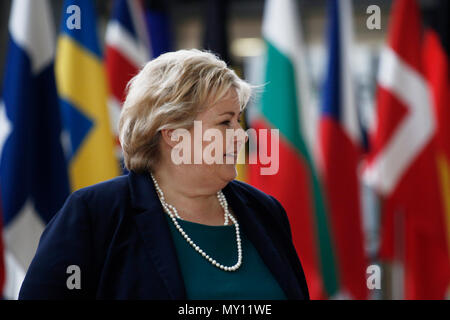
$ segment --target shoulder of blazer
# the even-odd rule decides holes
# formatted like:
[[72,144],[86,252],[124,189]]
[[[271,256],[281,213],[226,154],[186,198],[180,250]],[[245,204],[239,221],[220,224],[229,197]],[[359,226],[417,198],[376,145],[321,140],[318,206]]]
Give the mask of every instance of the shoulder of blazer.
[[[126,178],[119,177],[114,179],[75,191],[67,198],[61,209],[57,212],[46,226],[40,238],[37,250],[28,270],[20,292],[20,299],[54,299],[77,298],[95,298],[96,288],[110,242],[128,207]],[[82,285],[83,290],[67,290],[66,283],[66,270],[68,265],[77,265],[83,270]]]
[[99,256],[103,255],[108,248],[111,240],[118,229],[126,219],[128,215],[133,215],[130,198],[130,191],[127,176],[121,176],[87,187],[78,190],[72,193],[69,197],[67,201],[74,201],[82,204],[85,212],[78,212],[77,215],[85,215],[85,221],[89,221],[92,233],[88,236],[95,240],[95,248]]
[[109,180],[104,181],[78,190],[73,193],[82,197],[89,202],[94,201],[94,203],[97,201],[108,200],[119,197],[127,196],[129,190],[128,185],[128,175],[122,175]]
[[120,176],[115,178],[80,189],[74,192],[71,196],[80,198],[86,205],[89,211],[94,215],[99,214],[103,217],[106,215],[118,210],[125,210],[125,209],[129,203],[130,193],[127,176]]

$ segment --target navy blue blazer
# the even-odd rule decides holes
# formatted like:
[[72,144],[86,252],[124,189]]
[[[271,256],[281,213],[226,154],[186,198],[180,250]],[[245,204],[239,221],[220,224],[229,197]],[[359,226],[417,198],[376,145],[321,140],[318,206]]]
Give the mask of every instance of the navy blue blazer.
[[[62,208],[47,225],[41,237],[38,248],[29,268],[19,294],[20,299],[186,299],[186,295],[182,275],[168,223],[149,174],[132,173],[77,191],[70,195]],[[253,244],[289,299],[309,299],[308,289],[302,267],[292,242],[290,228],[286,213],[278,201],[253,187],[242,182],[232,181],[225,187],[223,191],[240,224],[242,230]],[[80,267],[81,289],[67,287],[67,279],[75,273],[67,267],[72,265]]]

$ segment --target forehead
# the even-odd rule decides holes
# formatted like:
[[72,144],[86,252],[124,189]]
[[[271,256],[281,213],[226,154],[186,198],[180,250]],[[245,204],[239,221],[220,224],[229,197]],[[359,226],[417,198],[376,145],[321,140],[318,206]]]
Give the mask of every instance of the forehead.
[[230,89],[223,97],[209,108],[205,111],[211,113],[221,113],[225,112],[230,111],[237,113],[241,112],[240,111],[240,105],[238,96],[235,89]]

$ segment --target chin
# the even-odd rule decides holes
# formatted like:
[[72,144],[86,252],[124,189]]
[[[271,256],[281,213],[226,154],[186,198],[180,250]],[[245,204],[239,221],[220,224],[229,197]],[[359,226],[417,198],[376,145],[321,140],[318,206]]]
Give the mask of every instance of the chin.
[[227,183],[233,180],[237,177],[237,170],[235,166],[236,165],[224,165],[224,166],[220,168],[220,176],[223,180],[227,182]]

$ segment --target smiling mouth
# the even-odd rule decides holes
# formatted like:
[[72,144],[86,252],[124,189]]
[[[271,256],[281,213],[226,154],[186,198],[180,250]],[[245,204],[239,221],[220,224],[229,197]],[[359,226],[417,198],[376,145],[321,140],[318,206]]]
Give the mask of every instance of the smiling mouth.
[[236,163],[238,156],[238,154],[234,153],[226,153],[225,155],[224,153],[224,158],[228,159],[231,158],[233,159],[233,163],[232,161],[233,164]]

